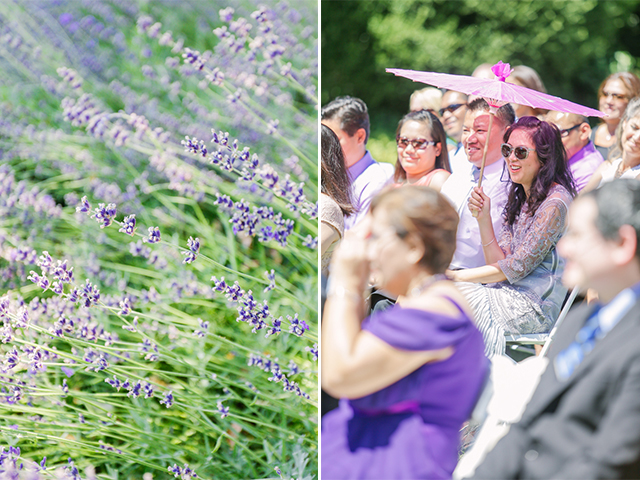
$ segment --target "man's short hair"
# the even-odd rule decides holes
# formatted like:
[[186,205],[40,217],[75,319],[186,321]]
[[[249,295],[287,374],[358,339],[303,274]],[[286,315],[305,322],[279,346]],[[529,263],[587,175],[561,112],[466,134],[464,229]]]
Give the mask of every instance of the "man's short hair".
[[618,179],[611,182],[605,183],[601,188],[585,193],[584,198],[591,197],[596,201],[598,212],[595,224],[602,236],[606,239],[618,239],[620,226],[629,225],[635,230],[638,242],[636,248],[636,257],[640,262],[640,181],[633,179]]
[[[502,123],[505,127],[512,125],[515,121],[515,112],[511,104],[508,103],[497,109],[496,117],[499,118]],[[484,111],[489,112],[490,108],[489,104],[482,98],[476,98],[471,102],[467,105],[468,109],[468,113],[479,111]]]
[[344,96],[336,98],[321,108],[321,120],[331,120],[338,119],[340,122],[340,128],[352,137],[361,127],[366,132],[365,145],[368,140],[370,131],[370,124],[367,106],[361,99],[349,96]]

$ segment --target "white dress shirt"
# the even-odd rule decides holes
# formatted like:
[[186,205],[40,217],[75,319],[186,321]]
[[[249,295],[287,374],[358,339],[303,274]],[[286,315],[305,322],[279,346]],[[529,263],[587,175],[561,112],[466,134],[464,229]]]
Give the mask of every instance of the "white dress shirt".
[[[450,267],[451,269],[472,268],[486,265],[481,240],[477,219],[473,217],[468,207],[468,200],[474,187],[478,185],[474,176],[479,177],[479,169],[469,162],[467,169],[456,169],[443,185],[441,192],[450,200],[460,216],[460,221],[458,227],[456,249]],[[507,201],[510,182],[508,171],[503,171],[505,162],[502,156],[498,161],[486,166],[483,175],[482,187],[484,192],[491,200],[491,217],[495,235],[499,235],[503,221],[502,214]]]

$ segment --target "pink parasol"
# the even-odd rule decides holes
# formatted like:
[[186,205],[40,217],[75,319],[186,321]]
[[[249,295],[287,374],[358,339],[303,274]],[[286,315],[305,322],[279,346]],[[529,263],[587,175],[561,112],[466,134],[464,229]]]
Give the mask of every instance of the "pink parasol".
[[[531,107],[579,114],[581,115],[602,117],[606,115],[598,110],[583,106],[563,99],[514,84],[506,83],[505,79],[513,72],[509,64],[505,64],[500,61],[491,68],[492,72],[496,75],[496,79],[483,79],[467,76],[440,73],[388,68],[387,72],[419,82],[484,98],[490,106],[490,120],[487,137],[488,138],[490,134],[493,118],[497,109],[506,103],[515,103]],[[478,184],[480,187],[485,163],[488,141],[486,141],[481,166],[480,180]]]

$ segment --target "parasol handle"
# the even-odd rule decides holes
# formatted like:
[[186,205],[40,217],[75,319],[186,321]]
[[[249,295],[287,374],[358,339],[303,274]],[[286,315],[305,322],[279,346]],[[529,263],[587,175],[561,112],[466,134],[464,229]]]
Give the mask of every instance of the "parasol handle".
[[[486,157],[488,149],[489,142],[492,126],[494,114],[491,110],[490,112],[490,116],[487,134],[484,147],[483,152],[479,177],[478,182],[478,187],[481,187],[482,185],[483,174],[485,166]],[[472,215],[475,217],[477,217],[478,212],[473,210]]]

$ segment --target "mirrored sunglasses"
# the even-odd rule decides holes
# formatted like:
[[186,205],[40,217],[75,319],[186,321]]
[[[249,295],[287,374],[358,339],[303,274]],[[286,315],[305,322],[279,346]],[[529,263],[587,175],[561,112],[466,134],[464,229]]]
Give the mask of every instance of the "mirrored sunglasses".
[[446,107],[440,109],[439,112],[440,116],[443,116],[445,112],[449,112],[452,113],[456,110],[462,106],[468,105],[465,103],[460,103],[458,104],[452,104]]
[[525,160],[528,156],[530,151],[535,151],[535,149],[522,146],[515,147],[515,148],[511,145],[507,143],[503,143],[501,147],[502,156],[505,158],[509,158],[513,152],[516,159],[521,160]]
[[405,137],[397,137],[396,139],[398,147],[405,149],[410,143],[414,149],[419,150],[425,149],[431,146],[435,146],[437,142],[424,139],[409,139]]

